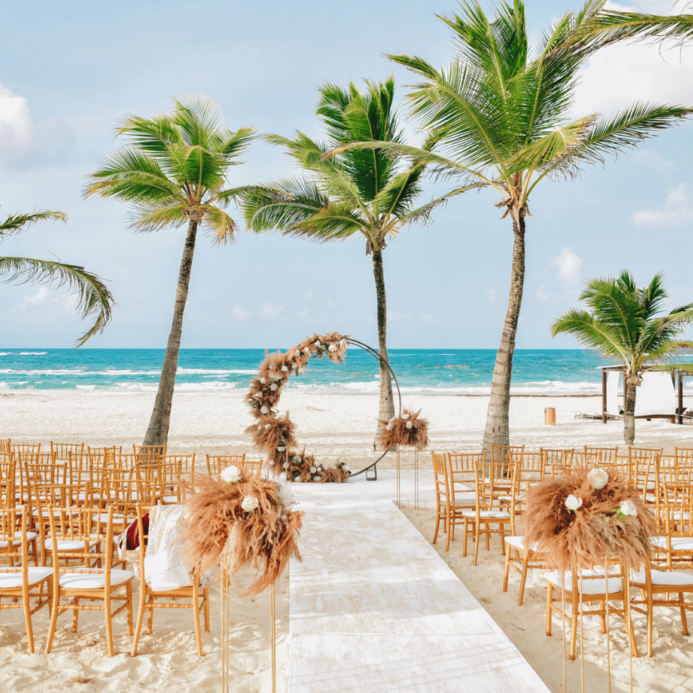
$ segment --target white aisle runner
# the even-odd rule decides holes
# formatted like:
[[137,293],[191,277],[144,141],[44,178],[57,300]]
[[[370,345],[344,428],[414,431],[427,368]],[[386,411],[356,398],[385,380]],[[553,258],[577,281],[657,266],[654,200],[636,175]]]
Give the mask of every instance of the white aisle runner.
[[359,502],[351,483],[341,502],[335,498],[321,502],[314,493],[296,493],[297,499],[306,498],[296,508],[306,512],[299,545],[304,562],[292,561],[290,583],[290,642],[289,693],[430,693],[543,692],[549,690],[507,637],[417,530],[390,501]]

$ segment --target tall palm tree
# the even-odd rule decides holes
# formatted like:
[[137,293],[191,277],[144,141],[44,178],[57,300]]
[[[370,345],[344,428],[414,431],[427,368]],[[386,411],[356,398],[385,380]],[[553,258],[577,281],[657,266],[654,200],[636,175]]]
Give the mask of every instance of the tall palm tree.
[[552,336],[571,333],[582,345],[596,350],[604,357],[618,361],[623,365],[626,396],[624,404],[624,440],[630,446],[634,440],[634,417],[637,387],[642,384],[642,375],[649,370],[682,370],[693,372],[693,363],[670,363],[673,356],[693,353],[693,342],[680,340],[680,336],[685,326],[693,320],[693,303],[678,308],[665,315],[661,314],[662,303],[668,296],[663,287],[663,275],[657,274],[647,287],[638,288],[632,275],[625,270],[618,278],[609,277],[590,280],[579,299],[589,307],[590,312],[573,308],[558,318],[551,328]]
[[[525,237],[530,198],[537,186],[549,180],[567,181],[577,176],[585,165],[604,161],[606,154],[615,155],[689,116],[691,108],[638,102],[609,119],[591,113],[574,120],[571,113],[580,68],[592,53],[607,42],[607,37],[594,38],[604,0],[589,0],[581,12],[564,14],[543,34],[535,51],[530,50],[523,0],[497,4],[493,20],[486,16],[477,0],[463,2],[458,15],[441,19],[453,30],[458,55],[447,68],[437,69],[420,57],[398,55],[389,57],[418,75],[419,81],[407,97],[412,115],[437,141],[436,153],[393,142],[365,142],[345,147],[363,149],[376,147],[414,158],[439,174],[458,178],[462,185],[451,192],[456,194],[473,182],[495,190],[499,197],[496,207],[503,209],[512,226],[513,248],[508,306],[494,369],[483,444],[486,451],[494,444],[508,445],[510,389],[515,341],[523,294],[525,270]],[[330,155],[344,153],[345,146],[336,148]]]
[[[427,221],[432,210],[446,199],[434,200],[418,208],[413,205],[421,192],[421,178],[426,165],[398,155],[394,156],[376,148],[369,151],[351,150],[328,159],[324,155],[336,147],[364,141],[382,141],[401,144],[404,140],[394,105],[394,77],[379,83],[366,81],[366,90],[361,93],[353,82],[345,88],[327,83],[319,87],[320,98],[317,112],[325,128],[326,140],[318,143],[299,131],[293,140],[276,135],[267,136],[268,140],[284,148],[303,170],[304,176],[290,178],[244,191],[242,205],[247,226],[256,232],[277,230],[285,234],[320,242],[341,241],[356,235],[365,241],[367,255],[371,255],[376,292],[378,348],[380,355],[380,390],[379,419],[387,421],[395,414],[387,348],[387,308],[383,253],[389,241],[395,238],[405,225],[418,221]],[[429,152],[434,142],[430,140],[424,146]]]
[[[58,287],[66,285],[78,298],[78,310],[84,319],[95,316],[94,325],[78,339],[76,346],[80,347],[94,335],[102,332],[112,317],[113,297],[102,279],[82,267],[63,263],[59,261],[43,260],[21,257],[10,257],[0,256],[0,281],[7,283],[15,281],[22,283],[41,283]],[[0,223],[0,242],[16,236],[32,224],[42,220],[51,219],[67,220],[67,216],[63,212],[42,211],[29,214],[13,214]]]
[[172,323],[154,407],[144,441],[145,445],[163,444],[167,441],[184,314],[198,229],[208,229],[217,245],[233,241],[236,228],[235,222],[224,210],[239,190],[226,187],[229,167],[239,164],[238,156],[249,147],[255,131],[248,127],[234,132],[221,125],[222,112],[209,98],[189,97],[174,102],[171,112],[151,118],[132,116],[125,118],[117,128],[117,134],[126,138],[126,145],[109,156],[101,169],[93,174],[84,194],[116,198],[131,205],[133,229],[142,232],[156,232],[166,228],[176,229],[188,225],[178,278]]

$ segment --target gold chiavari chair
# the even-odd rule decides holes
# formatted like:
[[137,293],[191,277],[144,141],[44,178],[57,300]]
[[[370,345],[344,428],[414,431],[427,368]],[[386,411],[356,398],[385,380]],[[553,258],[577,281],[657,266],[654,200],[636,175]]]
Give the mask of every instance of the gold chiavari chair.
[[664,487],[662,496],[654,510],[659,522],[660,535],[651,538],[651,543],[656,556],[654,562],[660,565],[664,565],[669,569],[693,569],[693,489],[689,471],[685,470],[676,478],[670,478],[670,484]]
[[261,476],[263,463],[262,460],[243,460],[245,461],[240,465],[245,468],[248,474],[257,476]]
[[681,448],[675,447],[675,458],[677,466],[685,464],[689,466],[693,465],[693,448]]
[[11,443],[11,452],[26,455],[35,454],[39,454],[41,451],[41,444],[25,444]]
[[619,479],[635,489],[637,482],[638,459],[628,456],[616,455],[613,462],[610,466],[611,469],[616,471]]
[[[632,652],[635,657],[639,657],[630,615],[626,606],[629,600],[628,580],[622,565],[607,560],[607,565],[591,569],[547,572],[544,576],[547,586],[546,615],[546,636],[552,636],[552,614],[557,614],[561,619],[563,628],[568,620],[571,625],[569,656],[570,661],[575,659],[578,619],[582,616],[599,616],[601,620],[601,633],[607,633],[607,601],[608,603],[608,616],[616,615],[625,620]],[[586,605],[593,606],[597,601],[599,605],[588,609]]]
[[189,466],[188,456],[178,455],[168,455],[160,460],[159,465],[161,468],[161,480],[163,496],[161,502],[167,504],[175,504],[184,502],[186,497],[184,473],[184,466]]
[[615,463],[618,452],[618,447],[595,447],[585,446],[583,451],[586,457],[585,462],[592,467],[600,467],[607,468],[611,466]]
[[[108,654],[114,656],[112,619],[123,610],[127,610],[127,633],[133,635],[133,613],[132,584],[134,572],[112,568],[114,543],[113,518],[113,508],[109,508],[105,518],[98,508],[69,508],[49,509],[53,564],[55,568],[53,576],[53,600],[46,654],[50,653],[58,616],[71,609],[73,613],[73,632],[77,632],[79,612],[83,610],[103,610],[106,622]],[[82,542],[83,549],[77,553],[84,563],[81,567],[58,565],[58,540]],[[101,567],[91,567],[91,562],[97,557]],[[123,587],[127,590],[125,596],[116,593]],[[103,606],[95,606],[94,601],[103,601]],[[95,553],[92,545],[95,541],[99,550]],[[113,610],[113,602],[122,604]],[[70,601],[61,604],[61,599]]]
[[120,457],[122,454],[122,446],[114,446],[107,447],[97,447],[87,446],[87,454],[90,467],[97,467],[102,468],[105,466],[116,466]]
[[448,511],[446,552],[449,548],[449,543],[455,539],[455,525],[465,523],[463,512],[474,509],[477,501],[476,490],[476,473],[477,465],[485,460],[485,453],[447,453],[447,462],[448,494],[449,506]]
[[[511,514],[501,509],[499,497],[503,492],[507,493],[508,470],[513,466],[509,460],[499,461],[485,461],[475,462],[476,506],[474,510],[464,510],[462,514],[464,521],[464,533],[463,556],[466,557],[468,537],[473,536],[475,542],[474,565],[477,566],[479,545],[482,534],[485,538],[487,552],[490,547],[490,534],[500,534],[502,554],[506,554],[504,538],[506,526],[510,524]],[[509,482],[512,489],[512,475]]]
[[544,480],[546,467],[545,462],[545,452],[536,453],[523,453],[513,455],[513,483],[511,495],[507,497],[510,514],[510,530],[511,536],[504,537],[506,559],[503,586],[503,591],[507,592],[509,575],[511,569],[520,574],[520,589],[518,606],[522,606],[527,573],[530,568],[534,569],[543,567],[541,556],[537,551],[535,546],[529,547],[525,545],[524,538],[519,531],[518,520],[521,520],[526,502],[526,495],[532,485],[539,484]]
[[12,451],[11,439],[0,439],[0,455],[11,455]]
[[140,464],[150,464],[155,460],[152,457],[142,453],[138,454],[127,454],[123,453],[117,459],[116,466],[119,468],[129,470],[133,470]]
[[211,476],[215,476],[218,478],[222,470],[226,467],[232,465],[237,465],[244,462],[246,456],[245,454],[231,455],[211,455],[207,454],[206,456],[208,473]]
[[628,447],[628,455],[635,465],[634,472],[636,488],[640,491],[644,501],[647,503],[654,503],[656,499],[655,495],[657,488],[657,473],[661,456],[663,451],[662,448],[656,449]]
[[[152,589],[146,582],[145,546],[147,542],[149,533],[144,524],[144,512],[142,507],[137,505],[137,518],[139,534],[140,578],[139,608],[132,653],[133,657],[137,655],[139,641],[144,619],[145,611],[148,611],[148,624],[147,633],[151,634],[153,630],[153,616],[155,608],[185,608],[192,609],[197,646],[199,655],[203,656],[200,621],[201,613],[204,614],[205,631],[210,632],[209,607],[209,597],[208,588],[200,586],[200,576],[196,574],[191,576],[191,584],[174,590],[161,591]],[[190,599],[192,603],[179,603],[181,599]]]
[[436,522],[432,544],[436,543],[441,520],[442,520],[444,533],[448,534],[448,542],[445,550],[449,550],[449,520],[451,512],[450,507],[449,487],[447,457],[444,453],[438,453],[432,452],[432,467],[434,476],[434,480],[436,499]]
[[55,443],[52,440],[50,444],[51,448],[51,452],[55,455],[57,460],[69,460],[83,457],[85,453],[85,443],[77,444]]
[[0,508],[6,509],[15,507],[17,500],[15,488],[17,484],[16,471],[16,466],[12,455],[0,455]]
[[150,462],[157,461],[164,458],[167,453],[167,445],[133,445],[133,454],[135,455],[136,459],[142,462]]
[[573,455],[575,451],[571,449],[540,448],[540,452],[543,456],[545,473],[552,478],[562,475],[571,469]]
[[[18,508],[0,508],[0,611],[4,609],[23,609],[30,652],[35,653],[32,620],[32,615],[52,601],[52,583],[53,568],[42,566],[29,566],[29,543],[43,537],[42,531],[32,533],[28,528],[28,508],[24,504]],[[33,609],[30,600],[36,600]],[[9,600],[9,603],[2,603],[3,599]]]

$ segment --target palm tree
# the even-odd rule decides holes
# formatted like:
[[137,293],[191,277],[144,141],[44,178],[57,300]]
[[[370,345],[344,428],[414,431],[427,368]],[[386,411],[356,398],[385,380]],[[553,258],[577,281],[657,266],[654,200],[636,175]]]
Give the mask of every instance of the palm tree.
[[678,308],[665,315],[661,315],[662,303],[668,296],[663,287],[663,275],[657,274],[646,288],[638,288],[632,275],[625,270],[618,278],[609,277],[590,280],[579,298],[590,308],[590,312],[578,309],[570,310],[558,318],[551,328],[552,336],[565,333],[575,336],[580,344],[597,351],[604,357],[618,361],[623,365],[626,396],[624,404],[624,440],[630,446],[634,440],[634,420],[637,386],[642,385],[642,374],[651,370],[682,370],[693,372],[693,363],[670,363],[673,356],[693,352],[693,342],[679,340],[685,325],[693,321],[693,303]]
[[[299,131],[293,140],[273,134],[266,137],[269,141],[283,147],[305,172],[303,177],[290,178],[245,191],[242,205],[247,226],[256,232],[276,230],[288,235],[320,242],[341,241],[356,235],[365,241],[367,255],[371,255],[376,292],[378,345],[380,356],[380,390],[379,419],[386,421],[395,415],[387,347],[387,308],[383,253],[389,241],[395,238],[405,225],[418,221],[427,221],[432,210],[446,199],[434,200],[419,208],[413,206],[421,191],[420,181],[426,165],[375,149],[368,151],[352,150],[328,159],[324,155],[336,147],[364,141],[384,141],[388,143],[403,143],[403,135],[394,106],[394,77],[380,83],[366,81],[366,89],[361,93],[353,82],[345,88],[329,83],[319,87],[320,98],[317,113],[326,129],[326,140],[318,143]],[[429,152],[434,142],[430,140],[424,146]]]
[[[66,285],[78,298],[78,309],[84,319],[95,315],[95,321],[91,328],[78,339],[76,346],[80,347],[95,334],[102,333],[112,316],[113,298],[105,283],[96,275],[87,271],[82,267],[63,263],[59,261],[43,260],[21,257],[8,257],[0,256],[0,280],[6,283],[17,281],[21,283],[39,283],[51,285],[57,288]],[[32,224],[42,220],[51,219],[67,220],[67,216],[63,212],[42,211],[29,214],[13,214],[0,224],[0,242],[19,234]]]
[[191,97],[175,101],[169,113],[149,118],[130,116],[124,119],[117,128],[117,134],[125,137],[127,145],[109,156],[101,169],[93,174],[84,194],[116,198],[131,205],[133,229],[142,232],[156,232],[166,228],[178,228],[188,226],[178,278],[172,324],[154,407],[144,441],[145,445],[163,444],[167,441],[184,314],[198,229],[208,229],[217,245],[233,241],[237,225],[224,209],[237,193],[239,189],[227,188],[226,180],[230,166],[239,164],[238,156],[247,149],[254,136],[252,128],[242,128],[235,132],[221,126],[221,111],[209,98]]
[[[426,163],[435,173],[457,178],[463,184],[450,193],[459,193],[472,183],[493,189],[499,197],[496,207],[505,210],[502,218],[509,217],[512,226],[513,244],[509,299],[493,375],[483,446],[488,452],[493,444],[508,445],[510,389],[516,334],[521,309],[525,271],[525,237],[530,198],[537,186],[549,180],[567,181],[577,176],[585,165],[604,161],[606,154],[615,155],[689,116],[691,108],[639,102],[608,119],[592,113],[573,120],[571,112],[579,70],[587,58],[608,40],[593,37],[604,0],[589,0],[581,13],[565,13],[544,33],[536,50],[530,51],[523,0],[497,5],[495,18],[489,20],[477,1],[469,0],[462,5],[459,15],[441,19],[451,28],[457,45],[457,56],[447,68],[437,69],[420,57],[390,56],[393,61],[410,69],[420,80],[408,97],[411,113],[437,142],[436,152],[406,146],[398,142],[362,142],[345,147],[364,149],[378,147]],[[343,154],[345,146],[336,148],[330,155]]]

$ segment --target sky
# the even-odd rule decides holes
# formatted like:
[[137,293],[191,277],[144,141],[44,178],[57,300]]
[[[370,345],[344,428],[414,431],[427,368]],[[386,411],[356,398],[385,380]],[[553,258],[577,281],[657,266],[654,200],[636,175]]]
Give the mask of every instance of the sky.
[[[138,235],[128,227],[128,208],[120,202],[81,196],[87,177],[118,144],[114,131],[119,120],[130,114],[150,116],[167,111],[173,98],[192,93],[210,94],[223,108],[227,127],[253,126],[261,133],[322,135],[315,111],[319,83],[395,77],[402,118],[411,75],[385,58],[385,53],[416,54],[441,67],[455,55],[449,30],[435,15],[453,12],[453,0],[310,0],[198,1],[156,0],[109,3],[4,0],[0,62],[0,216],[39,209],[62,210],[69,215],[68,223],[42,222],[0,248],[1,255],[52,258],[83,266],[105,278],[118,304],[106,332],[88,342],[91,348],[158,348],[166,345],[185,230],[173,229]],[[639,149],[586,170],[577,181],[543,186],[532,197],[527,225],[527,272],[517,348],[575,348],[572,337],[550,338],[549,327],[559,314],[575,305],[585,279],[631,270],[642,285],[663,270],[672,306],[693,301],[691,258],[693,215],[693,177],[689,164],[693,142],[693,121],[645,142]],[[202,236],[198,242],[183,333],[183,348],[286,347],[312,333],[336,330],[376,344],[375,295],[371,261],[360,238],[328,245],[241,230],[235,244],[218,249]],[[497,348],[503,322],[509,286],[512,233],[508,219],[501,221],[492,191],[463,195],[435,214],[432,225],[407,228],[384,252],[388,300],[388,343],[391,348]],[[584,69],[574,108],[575,116],[597,113],[609,116],[637,100],[693,105],[693,49],[669,50],[633,45],[612,47],[595,56]],[[0,284],[0,347],[70,347],[85,329],[66,290]],[[297,172],[283,151],[258,139],[229,179],[232,185],[266,182]],[[578,0],[526,0],[533,37],[559,15],[580,5]],[[671,0],[620,0],[619,8],[669,14]],[[238,209],[229,211],[243,226]],[[407,132],[420,136],[412,122]]]

